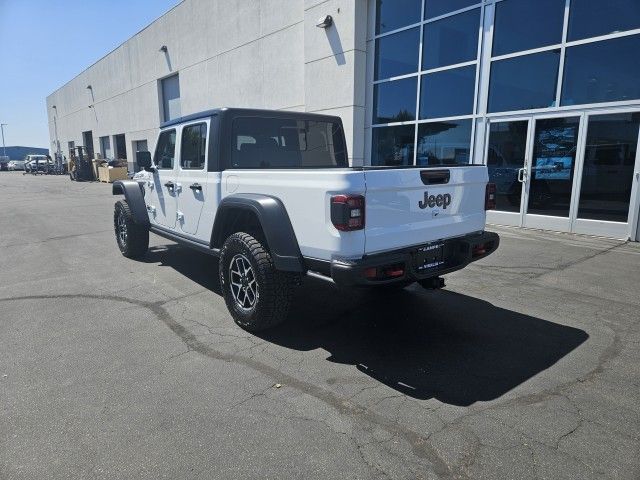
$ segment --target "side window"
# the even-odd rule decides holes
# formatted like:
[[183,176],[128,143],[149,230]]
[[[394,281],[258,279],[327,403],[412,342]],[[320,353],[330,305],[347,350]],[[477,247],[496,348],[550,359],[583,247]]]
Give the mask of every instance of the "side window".
[[163,132],[160,134],[156,148],[154,159],[154,163],[158,169],[173,169],[175,154],[176,132],[175,130],[169,130]]
[[207,127],[206,123],[195,124],[184,127],[182,131],[181,154],[180,161],[182,169],[193,169],[195,170],[204,169],[206,153]]

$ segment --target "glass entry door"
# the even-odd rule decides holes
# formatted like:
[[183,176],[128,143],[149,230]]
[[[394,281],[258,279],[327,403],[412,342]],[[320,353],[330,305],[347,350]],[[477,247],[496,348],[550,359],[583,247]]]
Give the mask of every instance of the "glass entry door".
[[487,132],[485,160],[491,182],[497,185],[497,209],[488,213],[487,221],[491,223],[604,236],[623,239],[640,237],[640,153],[638,148],[640,140],[640,111],[601,110],[562,116],[538,116],[491,120]]
[[571,230],[572,202],[574,190],[577,154],[579,150],[582,115],[566,117],[535,118],[531,148],[532,152],[525,179],[525,194],[523,200],[523,226],[567,232]]
[[565,231],[571,231],[573,196],[581,131],[582,115],[566,117],[529,117],[491,121],[489,125],[486,158],[490,181],[497,186],[497,209],[488,213],[488,223]]
[[488,212],[488,222],[505,225],[522,226],[522,208],[525,182],[527,177],[530,128],[531,119],[527,118],[504,121],[493,121],[489,123],[486,159],[490,181],[496,185],[496,210]]

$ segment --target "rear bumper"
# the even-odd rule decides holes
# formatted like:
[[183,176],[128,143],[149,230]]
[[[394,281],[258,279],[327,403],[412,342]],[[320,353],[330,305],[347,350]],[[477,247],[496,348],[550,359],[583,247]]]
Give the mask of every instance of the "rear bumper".
[[[442,244],[443,252],[441,264],[427,269],[418,270],[414,264],[416,253],[420,246],[368,256],[356,261],[339,261],[335,260],[330,263],[328,274],[338,286],[367,286],[388,284],[398,282],[417,281],[435,277],[461,269],[473,262],[484,258],[492,253],[498,248],[500,240],[498,234],[491,232],[483,232],[431,243],[434,244]],[[378,280],[370,279],[365,276],[365,271],[373,268],[390,266],[391,265],[403,265],[403,274],[391,279]]]

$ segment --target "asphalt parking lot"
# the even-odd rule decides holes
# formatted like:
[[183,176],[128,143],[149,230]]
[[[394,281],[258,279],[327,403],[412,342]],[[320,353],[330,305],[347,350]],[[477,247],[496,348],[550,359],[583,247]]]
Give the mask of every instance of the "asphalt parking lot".
[[447,277],[448,289],[432,293],[414,287],[387,297],[362,291],[340,292],[323,283],[309,280],[298,290],[290,320],[282,327],[256,337],[235,326],[219,294],[216,261],[152,235],[152,248],[144,261],[131,261],[119,255],[112,230],[113,197],[107,184],[70,182],[67,177],[24,176],[18,172],[0,172],[0,479],[80,478],[353,479],[383,478],[544,479],[640,479],[640,246],[612,240],[500,228],[502,247],[491,257]]

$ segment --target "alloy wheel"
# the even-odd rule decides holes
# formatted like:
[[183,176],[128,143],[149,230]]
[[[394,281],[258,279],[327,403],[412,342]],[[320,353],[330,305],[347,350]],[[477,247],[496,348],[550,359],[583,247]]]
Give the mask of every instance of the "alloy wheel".
[[258,286],[254,271],[247,257],[242,254],[236,254],[232,259],[229,266],[229,279],[231,292],[237,306],[244,311],[250,311],[255,305],[258,298]]

